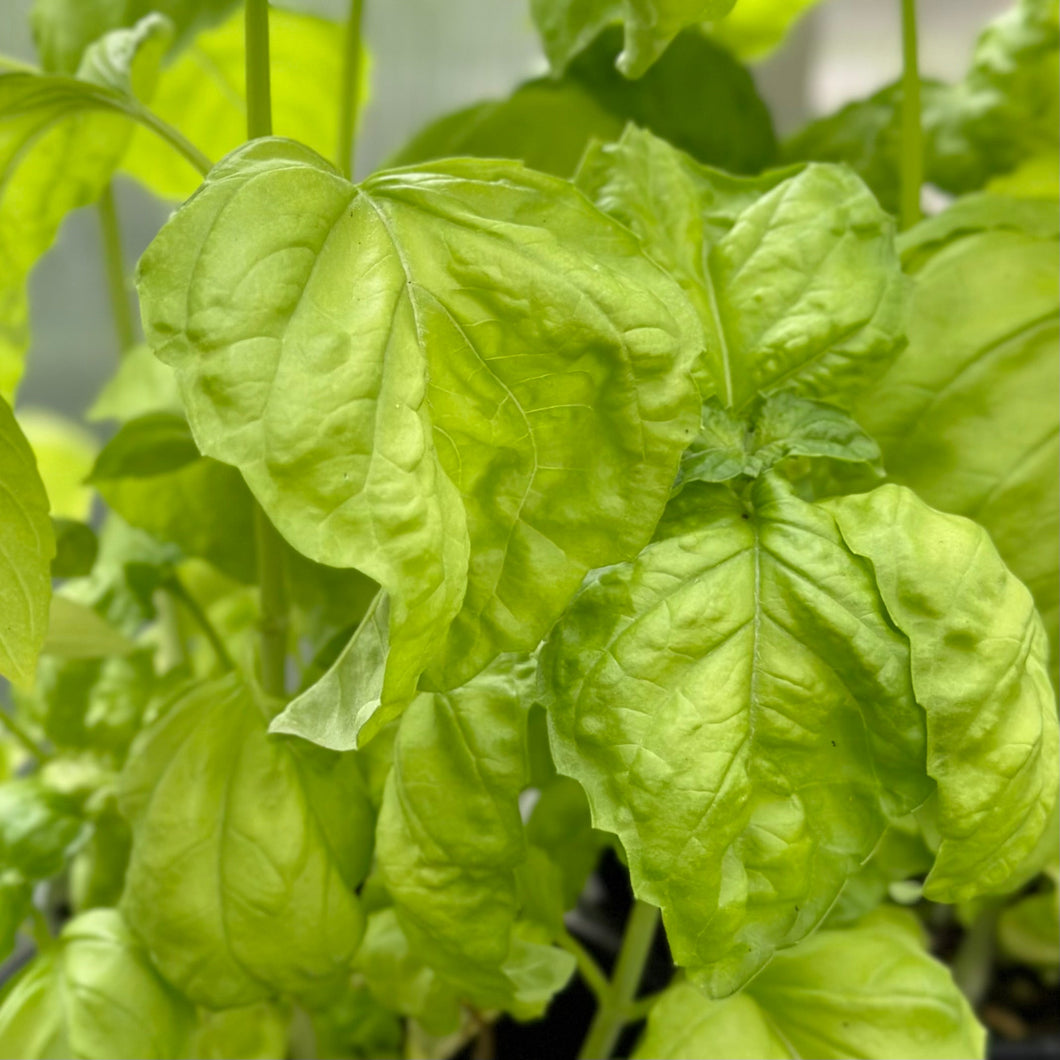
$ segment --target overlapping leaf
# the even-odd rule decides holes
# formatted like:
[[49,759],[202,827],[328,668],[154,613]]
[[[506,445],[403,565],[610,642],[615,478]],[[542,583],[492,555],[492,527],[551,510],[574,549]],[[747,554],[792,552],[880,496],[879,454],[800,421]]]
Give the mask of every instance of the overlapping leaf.
[[797,1060],[801,1057],[842,1060],[853,1055],[878,1060],[899,1056],[920,1060],[963,1060],[984,1055],[985,1034],[946,968],[926,952],[917,923],[907,914],[893,911],[874,915],[852,929],[824,931],[776,959],[744,992],[724,1000],[708,1000],[688,982],[669,987],[653,1008],[646,1031],[633,1055],[640,1060],[663,1057],[673,1060],[694,1060],[705,1056],[754,1057],[764,1060]]
[[577,183],[603,210],[634,229],[648,252],[682,284],[698,311],[707,336],[707,354],[698,367],[701,389],[739,413],[761,393],[781,389],[841,404],[878,374],[902,344],[903,283],[893,239],[893,224],[858,178],[842,167],[812,166],[799,170],[774,170],[758,178],[738,178],[704,167],[645,131],[629,128],[617,144],[591,148],[578,172]]
[[371,852],[371,813],[357,766],[349,757],[308,758],[300,749],[268,737],[263,707],[239,678],[196,685],[179,698],[135,744],[123,774],[122,808],[133,827],[133,848],[123,905],[130,922],[145,941],[163,974],[193,1000],[212,1007],[236,1006],[280,994],[305,996],[334,981],[347,969],[363,932],[363,917],[355,891],[366,871]]
[[1004,560],[1033,593],[1056,654],[1060,528],[1057,389],[1060,381],[1057,351],[1060,334],[1060,310],[1056,205],[975,195],[912,230],[904,240],[904,258],[916,281],[908,326],[910,345],[856,409],[860,420],[881,444],[888,472],[895,481],[910,486],[931,505],[973,518],[987,528]]
[[[389,653],[381,709],[371,716],[371,733],[402,707],[432,656],[445,651],[431,678],[444,687],[459,685],[501,651],[533,647],[590,567],[634,554],[646,540],[667,496],[681,450],[691,437],[698,403],[689,370],[702,339],[681,290],[640,253],[633,236],[597,212],[566,183],[506,162],[451,162],[432,169],[384,172],[355,188],[307,149],[278,139],[250,144],[215,168],[203,189],[163,229],[141,262],[140,290],[148,338],[161,357],[176,367],[193,432],[202,452],[237,466],[281,533],[312,560],[361,569],[390,593]],[[344,706],[351,723],[344,747],[357,740],[371,695]],[[298,731],[313,740],[320,734],[309,723]]]
[[654,541],[634,563],[610,568],[590,580],[554,632],[542,660],[552,693],[550,716],[556,765],[587,788],[595,824],[618,835],[627,853],[635,892],[661,907],[675,958],[715,997],[731,993],[762,968],[775,952],[811,932],[874,848],[890,818],[910,810],[936,789],[942,845],[931,878],[934,893],[943,899],[1002,888],[1037,840],[1056,789],[1056,721],[1044,669],[1046,646],[1028,596],[988,547],[985,533],[965,520],[931,511],[896,486],[818,506],[801,501],[776,476],[756,479],[745,501],[724,487],[690,484],[674,502]]

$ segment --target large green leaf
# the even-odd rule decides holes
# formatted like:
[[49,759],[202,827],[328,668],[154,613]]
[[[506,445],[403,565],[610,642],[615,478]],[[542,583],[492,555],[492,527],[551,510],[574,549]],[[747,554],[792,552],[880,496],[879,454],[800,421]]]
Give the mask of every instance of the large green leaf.
[[643,75],[681,31],[696,24],[721,18],[732,8],[735,0],[531,0],[532,13],[552,67],[560,72],[607,27],[618,22],[624,23],[624,48],[617,61],[618,68],[627,76],[635,78]]
[[591,140],[610,141],[618,138],[628,121],[644,127],[701,161],[735,172],[758,172],[774,159],[776,148],[770,116],[747,70],[697,28],[684,31],[642,78],[631,82],[615,71],[614,60],[622,41],[618,29],[605,32],[574,60],[562,78],[541,78],[523,84],[506,100],[480,103],[431,123],[390,161],[395,166],[449,156],[508,157],[520,159],[533,168],[570,177]]
[[[152,111],[180,131],[210,159],[220,159],[246,140],[244,18],[239,10],[226,23],[199,34],[163,72],[150,99]],[[270,5],[270,69],[273,107],[272,116],[275,133],[303,142],[331,160],[338,147],[341,95],[335,88],[341,84],[344,41],[343,28],[328,20]],[[146,129],[137,129],[121,168],[161,197],[185,200],[201,183],[201,173]],[[367,102],[367,92],[362,89],[361,104]]]
[[714,996],[729,994],[766,965],[775,950],[800,940],[823,919],[847,879],[873,850],[890,814],[911,809],[931,791],[922,768],[924,722],[913,700],[905,639],[893,629],[867,566],[849,553],[828,513],[795,497],[778,478],[758,478],[746,504],[726,487],[692,484],[681,493],[655,541],[633,562],[593,575],[553,633],[542,663],[551,690],[550,719],[554,755],[560,771],[582,782],[589,796],[595,825],[617,834],[625,849],[636,894],[661,907],[674,956]]
[[41,255],[50,247],[66,214],[96,201],[108,183],[123,154],[133,130],[128,117],[131,100],[107,82],[117,75],[119,57],[126,62],[125,75],[149,84],[169,32],[163,20],[151,15],[133,29],[118,31],[99,45],[86,77],[107,73],[102,83],[62,76],[48,76],[22,70],[0,73],[0,396],[10,399],[21,376],[23,360],[28,340],[27,277]]
[[362,934],[364,918],[354,891],[366,872],[371,850],[371,812],[356,761],[322,752],[310,757],[303,748],[267,736],[265,708],[238,677],[198,684],[181,696],[134,744],[122,778],[122,809],[133,825],[133,848],[122,907],[164,975],[194,1001],[216,1008],[246,1004],[277,994],[304,996],[337,980],[348,967]]
[[201,27],[215,21],[237,4],[238,0],[35,0],[30,16],[34,37],[43,67],[48,71],[65,74],[76,73],[86,51],[95,41],[111,31],[129,27],[148,14],[155,12],[165,15],[177,31],[174,46],[179,46]]
[[[1007,173],[1024,162],[1043,154],[1056,157],[1060,122],[1060,93],[1057,88],[1060,29],[1057,0],[1023,0],[989,26],[979,40],[967,75],[951,85],[927,80],[922,87],[926,179],[950,192],[961,193],[982,188],[992,176]],[[897,210],[901,150],[901,86],[898,82],[809,125],[784,146],[787,158],[842,162],[856,169],[888,209]]]
[[[432,657],[445,652],[431,679],[446,688],[461,684],[501,651],[533,648],[589,568],[635,554],[650,534],[693,428],[698,402],[689,370],[702,338],[681,290],[641,254],[633,235],[595,211],[568,183],[508,163],[456,161],[430,169],[384,172],[354,187],[308,149],[278,139],[249,144],[215,168],[201,191],[167,223],[140,263],[140,293],[149,342],[177,371],[195,439],[205,454],[236,465],[282,535],[317,562],[361,569],[388,591],[390,612],[388,672],[367,736],[400,710]],[[352,746],[367,719],[370,694],[343,706],[350,723],[343,746]],[[319,734],[309,722],[298,732],[314,740]]]
[[35,671],[36,661],[46,633],[51,592],[50,563],[55,553],[54,532],[48,514],[48,499],[31,449],[7,403],[0,396],[0,675],[20,684],[30,684]]
[[698,311],[707,336],[707,351],[698,372],[702,389],[739,413],[762,392],[784,389],[841,403],[882,369],[902,342],[903,284],[893,238],[893,224],[858,178],[843,168],[827,166],[773,171],[759,178],[738,178],[706,168],[646,131],[629,128],[618,143],[589,149],[576,181],[599,206],[638,233],[647,251],[680,281]]
[[1060,549],[1060,517],[1057,390],[1060,380],[1057,356],[1060,312],[1056,205],[977,196],[962,201],[908,233],[903,257],[916,280],[908,326],[910,345],[858,407],[858,418],[881,444],[886,468],[894,480],[910,487],[933,506],[967,516],[985,526],[1006,563],[1031,590],[1044,619],[1056,656],[1058,631],[1058,553]]
[[[525,685],[532,672],[503,660],[462,688],[449,694],[425,694],[416,699],[401,719],[377,828],[377,863],[401,924],[418,955],[450,982],[471,993],[478,1005],[538,1011],[574,971],[571,956],[520,935],[516,925],[520,910],[516,873],[529,854],[519,806],[519,793],[528,785]],[[547,974],[527,982],[527,969],[537,966]]]
[[948,903],[1009,889],[1047,825],[1057,799],[1059,750],[1055,699],[1047,672],[1048,643],[1029,591],[1004,567],[985,529],[970,520],[932,510],[907,489],[889,484],[867,494],[827,502],[850,549],[872,563],[882,597],[892,621],[909,639],[913,691],[927,718],[927,771],[937,783],[937,827],[940,841],[936,862],[924,885],[927,897]]
[[853,929],[822,931],[795,949],[780,955],[742,993],[724,1000],[707,1000],[691,983],[672,985],[653,1007],[646,1030],[633,1056],[638,1059],[696,1060],[703,1057],[753,1057],[762,1060],[796,1060],[803,1057],[838,1060],[854,1057],[882,1060],[900,1056],[916,1060],[967,1060],[984,1056],[986,1035],[946,968],[927,953],[916,921],[909,915],[893,911],[869,917]]
[[146,1060],[166,1060],[185,1055],[194,1021],[194,1009],[158,976],[145,949],[116,910],[92,910],[67,923],[55,947],[37,958],[7,992],[0,1010],[0,1055],[37,1060],[53,1057],[77,1057],[86,1060],[112,1060],[116,1058],[142,1058]]

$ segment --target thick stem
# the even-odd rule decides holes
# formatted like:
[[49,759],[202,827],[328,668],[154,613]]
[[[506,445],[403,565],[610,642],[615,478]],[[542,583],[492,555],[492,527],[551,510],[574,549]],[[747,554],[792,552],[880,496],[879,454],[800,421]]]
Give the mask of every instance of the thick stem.
[[347,179],[352,179],[355,163],[357,125],[361,100],[362,28],[364,0],[350,0],[350,7],[346,27],[344,55],[341,90],[337,157],[336,161],[339,169]]
[[270,73],[268,0],[246,0],[245,8],[246,98],[248,139],[270,136],[272,131]]
[[579,1056],[579,1060],[607,1060],[614,1048],[624,1026],[630,1021],[633,1003],[656,932],[659,919],[659,910],[655,907],[636,900],[628,922],[607,998],[597,1011]]
[[921,96],[918,57],[916,0],[901,0],[902,7],[903,74],[902,79],[900,199],[900,227],[904,230],[918,222],[921,216],[920,199],[923,178],[923,139],[921,121]]
[[255,531],[260,598],[260,625],[261,679],[262,687],[269,695],[284,699],[286,692],[286,663],[288,631],[287,603],[281,538],[261,508],[255,507]]
[[115,204],[112,183],[108,183],[97,205],[100,222],[106,276],[114,326],[120,354],[124,356],[136,342],[136,330],[127,287],[125,265],[121,242],[120,228]]

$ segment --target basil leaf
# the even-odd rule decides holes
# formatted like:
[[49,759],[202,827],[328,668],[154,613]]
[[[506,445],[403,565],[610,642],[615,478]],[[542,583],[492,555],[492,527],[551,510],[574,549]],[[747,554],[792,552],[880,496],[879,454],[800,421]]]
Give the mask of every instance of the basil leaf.
[[51,521],[56,543],[56,552],[51,564],[51,574],[53,578],[65,578],[85,576],[90,573],[98,553],[98,542],[95,534],[91,527],[85,523],[70,519],[53,517]]
[[858,179],[843,168],[821,166],[771,172],[759,178],[740,179],[703,167],[645,131],[629,128],[617,144],[590,148],[575,181],[604,210],[631,228],[642,240],[646,250],[679,281],[698,311],[707,339],[707,351],[699,366],[700,389],[740,413],[762,393],[783,389],[841,404],[878,374],[902,345],[904,286],[894,245],[893,223]]
[[[219,160],[246,140],[244,17],[240,10],[222,24],[199,34],[162,72],[150,100],[152,111],[176,129],[208,157]],[[270,5],[270,66],[273,127],[278,134],[296,139],[332,159],[338,147],[339,118],[344,36],[340,26],[326,19]],[[172,200],[184,200],[201,184],[201,173],[147,129],[136,129],[121,168],[157,195]],[[366,84],[359,95],[362,106],[369,101]],[[362,58],[362,70],[367,78],[367,62]]]
[[557,72],[562,72],[576,55],[584,49],[606,27],[616,22],[623,21],[625,33],[624,48],[617,61],[618,68],[628,77],[636,78],[643,75],[681,31],[696,24],[720,18],[732,8],[735,0],[531,0],[531,10],[550,62]]
[[89,421],[115,420],[124,422],[152,412],[180,412],[182,408],[178,390],[172,369],[157,359],[148,346],[140,344],[127,351],[119,363],[115,372],[103,386],[86,415]]
[[979,894],[1004,893],[1045,829],[1056,801],[1060,750],[1055,699],[1047,671],[1048,641],[1028,590],[1004,566],[986,531],[970,520],[932,510],[907,489],[888,484],[863,496],[838,498],[827,503],[850,549],[871,562],[890,619],[909,639],[913,691],[927,718],[927,772],[936,782],[940,843],[935,863],[925,883],[925,894],[936,901],[957,902]]
[[931,505],[975,519],[986,528],[1006,563],[1033,593],[1051,639],[1055,673],[1058,633],[1058,555],[1060,543],[1057,387],[1060,383],[1056,356],[1060,312],[1056,205],[974,196],[910,231],[903,255],[916,280],[908,325],[910,345],[858,407],[857,415],[882,446],[887,470],[894,480],[913,489]]
[[[402,927],[419,956],[447,980],[473,995],[480,1006],[539,1009],[574,971],[569,955],[527,939],[514,930],[520,911],[517,872],[529,855],[517,797],[529,781],[526,751],[526,711],[521,670],[502,660],[457,692],[419,696],[401,718],[377,828],[377,865]],[[549,968],[548,982],[540,998],[541,983],[528,984],[524,977],[532,963]],[[437,800],[439,791],[448,793],[444,812]]]
[[562,78],[543,77],[523,84],[506,100],[480,103],[435,121],[422,130],[389,164],[402,165],[453,156],[517,158],[534,168],[569,178],[591,140],[610,141],[618,138],[628,121],[647,129],[699,160],[736,172],[757,172],[774,160],[776,148],[771,119],[748,71],[724,49],[712,43],[699,28],[680,33],[658,62],[640,79],[631,82],[617,72],[613,63],[621,46],[621,32],[615,29],[603,33],[573,61]]
[[731,12],[711,25],[711,34],[742,59],[759,59],[773,51],[806,13],[821,0],[739,0]]
[[159,1060],[185,1055],[195,1010],[163,981],[153,967],[145,949],[116,910],[93,910],[70,921],[64,928],[55,948],[37,957],[7,992],[0,1010],[0,1054],[23,1057],[61,1056],[100,1060],[123,1056]]
[[37,778],[20,778],[0,785],[0,870],[16,870],[24,880],[42,880],[59,874],[64,868],[71,849],[82,836],[84,825],[77,801],[49,788]]
[[910,684],[907,644],[884,609],[868,566],[850,553],[827,511],[800,500],[774,475],[756,479],[746,505],[726,487],[692,484],[676,498],[654,541],[635,561],[593,574],[546,644],[541,664],[550,693],[549,715],[555,764],[586,787],[595,825],[616,834],[623,843],[636,896],[661,907],[673,955],[712,996],[726,996],[756,974],[776,951],[810,934],[876,844],[889,818],[919,805],[932,789],[921,768],[925,730]]
[[0,675],[27,686],[32,681],[38,655],[45,638],[51,594],[50,564],[55,552],[54,532],[48,514],[48,499],[38,472],[34,455],[8,404],[0,396]]
[[[47,76],[31,72],[0,72],[0,170],[6,175],[0,190],[0,396],[10,400],[19,381],[28,340],[27,277],[39,258],[50,248],[67,213],[96,201],[107,185],[124,152],[132,132],[132,101],[107,83],[123,74],[139,83],[149,83],[159,61],[159,43],[168,31],[165,21],[151,15],[133,29],[115,31],[116,40],[102,41],[97,56],[109,56],[103,85],[63,76]],[[119,70],[113,62],[117,54],[130,65]],[[101,73],[98,61],[88,73]]]
[[868,918],[849,930],[824,931],[777,958],[741,993],[720,1001],[707,1000],[692,984],[680,983],[667,989],[651,1011],[647,1028],[633,1055],[639,1060],[661,1057],[684,1060],[711,1055],[757,1057],[767,1060],[790,1060],[801,1057],[842,1060],[851,1056],[899,1056],[922,1059],[983,1057],[986,1034],[944,965],[928,955],[914,917],[892,910]]
[[289,1018],[286,1012],[276,1005],[262,1002],[254,1005],[219,1011],[200,1009],[190,1052],[186,1055],[202,1060],[225,1060],[236,1057],[246,1060],[273,1060],[287,1055]]
[[111,625],[94,609],[60,594],[52,596],[47,632],[41,650],[43,654],[56,656],[65,659],[96,659],[111,656],[122,656],[130,654],[134,649],[133,643]]
[[238,677],[197,684],[181,696],[135,742],[122,777],[121,805],[134,831],[123,909],[165,976],[195,1002],[215,1007],[240,1006],[281,993],[304,997],[335,983],[347,969],[363,932],[363,916],[355,893],[370,859],[372,816],[355,760],[336,756],[308,757],[302,748],[267,737],[264,709]]
[[17,419],[33,451],[39,473],[47,494],[51,513],[54,517],[87,521],[92,513],[93,491],[85,483],[98,450],[98,442],[92,434],[76,422],[50,410],[20,406]]
[[[357,567],[390,594],[389,654],[380,710],[358,710],[371,696],[344,708],[351,721],[343,747],[369,736],[400,710],[433,656],[445,654],[431,680],[444,687],[458,685],[502,651],[533,648],[589,568],[638,551],[662,508],[698,404],[688,370],[700,342],[698,328],[677,286],[641,255],[632,236],[591,208],[567,183],[506,163],[451,162],[434,170],[384,172],[355,188],[305,148],[275,139],[250,144],[217,166],[200,192],[166,224],[140,264],[140,293],[149,341],[177,371],[195,439],[204,453],[237,466],[279,530],[300,552],[321,563]],[[242,278],[253,261],[264,269],[251,298]],[[321,731],[308,723],[299,734],[317,740]]]

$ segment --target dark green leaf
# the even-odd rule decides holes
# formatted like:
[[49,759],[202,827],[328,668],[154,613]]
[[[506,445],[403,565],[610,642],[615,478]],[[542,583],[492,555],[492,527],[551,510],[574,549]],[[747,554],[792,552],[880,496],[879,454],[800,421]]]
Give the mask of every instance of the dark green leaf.
[[52,517],[52,524],[56,545],[56,552],[51,564],[51,577],[56,578],[68,578],[88,575],[91,571],[98,553],[98,541],[92,528],[85,523],[72,519]]

